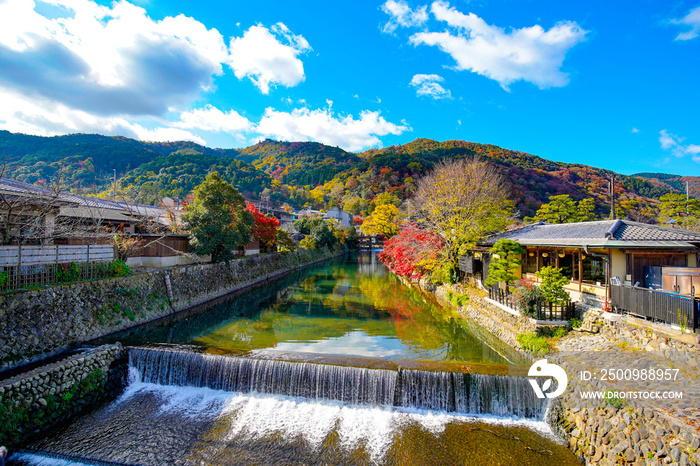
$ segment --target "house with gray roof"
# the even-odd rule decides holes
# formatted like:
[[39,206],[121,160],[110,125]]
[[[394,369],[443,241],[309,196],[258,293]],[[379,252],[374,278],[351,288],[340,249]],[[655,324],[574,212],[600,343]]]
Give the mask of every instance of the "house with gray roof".
[[78,195],[65,191],[52,189],[6,178],[0,178],[0,231],[0,235],[7,235],[17,238],[21,237],[28,241],[42,243],[48,241],[60,241],[85,234],[96,229],[118,231],[126,233],[140,233],[139,226],[148,223],[167,229],[171,220],[166,210],[160,207]]
[[617,219],[600,221],[560,224],[536,223],[526,225],[489,236],[482,240],[469,257],[462,257],[460,268],[465,272],[486,278],[490,259],[488,251],[499,239],[509,239],[519,242],[526,251],[520,271],[520,278],[537,282],[535,272],[546,266],[558,266],[571,281],[567,288],[573,299],[592,298],[604,303],[608,302],[610,278],[618,277],[623,284],[645,286],[645,267],[697,267],[700,248],[700,232],[690,231]]

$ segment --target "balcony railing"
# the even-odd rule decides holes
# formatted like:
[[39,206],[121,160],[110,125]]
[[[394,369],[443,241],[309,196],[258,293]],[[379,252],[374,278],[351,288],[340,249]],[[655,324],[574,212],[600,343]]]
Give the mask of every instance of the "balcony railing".
[[697,331],[700,327],[700,308],[698,299],[692,296],[681,295],[677,293],[655,290],[627,285],[611,285],[611,292],[612,304],[615,309],[656,321],[662,322]]

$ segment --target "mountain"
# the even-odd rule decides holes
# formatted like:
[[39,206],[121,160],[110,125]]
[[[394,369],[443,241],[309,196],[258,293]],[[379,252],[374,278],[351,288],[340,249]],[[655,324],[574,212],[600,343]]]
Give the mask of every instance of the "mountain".
[[213,170],[250,197],[269,196],[273,204],[289,203],[295,207],[327,208],[338,205],[351,212],[367,214],[373,209],[375,198],[380,195],[398,204],[412,195],[418,179],[442,159],[455,159],[478,156],[497,167],[510,182],[512,195],[521,216],[531,216],[551,195],[568,194],[576,200],[594,197],[599,215],[606,216],[609,211],[608,181],[615,175],[615,197],[618,209],[634,220],[654,221],[659,197],[666,193],[683,191],[685,181],[689,181],[693,195],[700,195],[700,178],[653,173],[644,173],[628,176],[586,165],[555,162],[530,154],[490,145],[457,140],[441,142],[422,138],[406,144],[354,153],[335,147],[313,142],[289,142],[265,140],[244,149],[214,149],[188,142],[148,143],[127,138],[85,134],[50,137],[31,136],[0,131],[0,146],[6,158],[5,175],[32,183],[47,183],[56,178],[60,170],[63,182],[76,192],[97,192],[109,188],[114,169],[120,179],[119,183],[136,201],[154,203],[166,196],[182,199]]
[[689,193],[691,197],[700,198],[700,177],[694,176],[683,176],[661,173],[639,173],[631,176],[642,178],[649,181],[665,190],[677,190],[683,193],[686,191],[686,183],[688,183]]
[[0,130],[0,148],[5,158],[5,175],[31,183],[45,183],[60,176],[65,184],[79,190],[100,188],[110,184],[115,169],[119,177],[131,169],[180,150],[188,149],[194,152],[214,156],[232,158],[238,156],[238,151],[231,149],[212,149],[190,142],[171,142],[149,143],[123,137],[113,137],[94,134],[74,134],[62,136],[46,137],[16,134]]
[[552,195],[568,194],[577,200],[592,196],[596,201],[597,210],[600,215],[606,215],[609,211],[608,181],[614,174],[616,182],[616,200],[637,220],[648,220],[649,211],[653,210],[657,199],[664,194],[678,189],[670,186],[661,186],[641,177],[621,175],[611,171],[581,164],[570,164],[551,161],[537,156],[492,145],[455,140],[442,142],[426,139],[418,139],[408,144],[367,151],[360,155],[367,159],[371,165],[389,167],[399,173],[399,177],[408,175],[413,178],[420,175],[439,160],[478,156],[494,164],[512,184],[512,195],[522,216],[530,216]]
[[250,163],[284,183],[301,186],[322,184],[332,179],[342,171],[351,169],[363,162],[361,158],[340,148],[313,142],[279,142],[267,139],[253,146],[241,150],[237,158]]
[[222,178],[235,186],[250,197],[258,197],[262,190],[271,186],[271,177],[266,173],[247,163],[240,160],[200,153],[196,149],[188,148],[178,150],[166,156],[159,157],[151,161],[140,165],[136,168],[127,172],[120,180],[120,186],[133,198],[142,203],[157,204],[165,197],[184,199],[198,185],[202,182],[208,173],[217,171]]

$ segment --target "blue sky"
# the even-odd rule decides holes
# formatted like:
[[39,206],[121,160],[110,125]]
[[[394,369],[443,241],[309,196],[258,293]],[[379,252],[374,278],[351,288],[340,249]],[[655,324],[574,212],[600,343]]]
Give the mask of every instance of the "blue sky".
[[524,0],[339,2],[265,1],[177,1],[139,0],[112,2],[84,0],[0,0],[0,129],[42,135],[88,132],[155,140],[189,139],[213,147],[244,147],[264,138],[318,141],[356,151],[402,143],[421,137],[439,140],[462,139],[524,151],[557,161],[588,164],[626,173],[653,171],[700,176],[700,3],[683,1],[573,2]]

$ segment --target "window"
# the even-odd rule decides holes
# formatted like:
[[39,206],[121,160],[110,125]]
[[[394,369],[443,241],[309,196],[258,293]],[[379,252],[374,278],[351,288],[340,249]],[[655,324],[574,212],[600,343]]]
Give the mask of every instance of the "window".
[[535,273],[537,270],[537,252],[532,251],[528,251],[526,255],[525,262],[525,271],[528,273]]
[[[562,275],[572,280],[574,279],[574,269],[578,267],[578,264],[574,262],[574,254],[565,254],[564,257],[559,257],[558,260],[559,268],[563,269],[562,270]],[[575,263],[576,267],[573,267]]]
[[605,262],[604,258],[600,257],[586,256],[583,260],[583,267],[582,282],[593,284],[599,283],[604,284],[605,282]]
[[550,266],[554,266],[555,264],[555,257],[556,253],[552,252],[543,252],[541,253],[540,262],[540,270],[544,267]]

